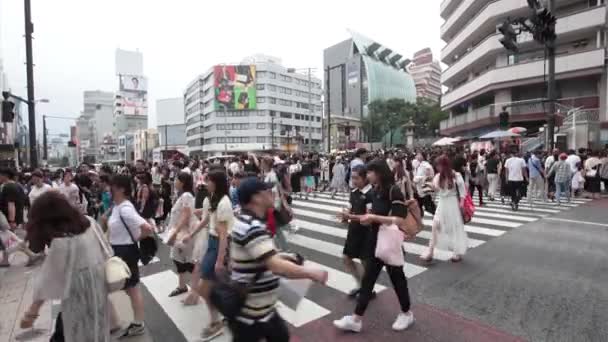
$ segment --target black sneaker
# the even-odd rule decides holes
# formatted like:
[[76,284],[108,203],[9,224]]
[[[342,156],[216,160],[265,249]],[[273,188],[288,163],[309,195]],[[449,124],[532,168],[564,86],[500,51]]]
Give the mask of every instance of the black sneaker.
[[145,333],[145,327],[143,323],[131,323],[120,338],[130,337],[135,336],[141,335]]

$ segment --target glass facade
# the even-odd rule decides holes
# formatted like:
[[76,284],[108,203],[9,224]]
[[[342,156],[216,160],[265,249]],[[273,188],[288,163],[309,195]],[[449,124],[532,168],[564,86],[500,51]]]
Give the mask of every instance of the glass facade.
[[363,55],[363,60],[367,79],[368,101],[372,102],[375,100],[385,100],[395,98],[399,98],[409,102],[416,102],[416,90],[414,80],[410,74],[383,63],[375,60],[368,56]]

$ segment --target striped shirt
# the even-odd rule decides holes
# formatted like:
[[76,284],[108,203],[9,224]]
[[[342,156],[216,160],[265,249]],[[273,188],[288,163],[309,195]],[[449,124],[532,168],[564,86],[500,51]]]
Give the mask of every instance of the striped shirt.
[[266,227],[265,221],[256,217],[253,213],[243,210],[236,220],[231,235],[231,245],[230,254],[232,271],[231,276],[232,280],[249,285],[258,273],[263,274],[251,287],[245,304],[237,319],[246,324],[252,324],[258,321],[267,321],[274,315],[276,302],[278,298],[279,282],[279,277],[273,274],[265,265],[266,260],[277,253],[272,239]]

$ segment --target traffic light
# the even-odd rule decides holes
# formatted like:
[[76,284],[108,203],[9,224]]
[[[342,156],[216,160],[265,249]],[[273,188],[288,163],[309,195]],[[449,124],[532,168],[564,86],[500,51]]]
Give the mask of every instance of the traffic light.
[[2,92],[2,95],[4,99],[2,102],[2,106],[1,121],[4,122],[13,122],[13,121],[15,117],[14,109],[15,105],[12,101],[9,100],[10,96],[11,95],[7,92]]
[[556,39],[555,26],[557,18],[546,8],[538,8],[531,17],[531,21],[534,25],[533,36],[534,40],[540,43],[545,43]]
[[76,147],[76,144],[72,141],[68,141],[68,147]]
[[501,44],[508,50],[514,52],[518,52],[519,50],[517,43],[517,33],[512,25],[509,21],[505,21],[497,26],[497,30],[504,36],[500,40]]
[[499,113],[499,127],[504,130],[506,130],[509,126],[509,112],[507,112],[504,108],[503,111]]
[[529,8],[533,9],[534,10],[538,9],[540,6],[539,0],[527,0]]

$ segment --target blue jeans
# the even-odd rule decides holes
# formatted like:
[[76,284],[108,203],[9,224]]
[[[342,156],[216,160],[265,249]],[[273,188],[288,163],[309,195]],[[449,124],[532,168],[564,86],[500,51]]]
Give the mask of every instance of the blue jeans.
[[568,202],[570,200],[570,196],[569,181],[564,181],[566,182],[556,182],[556,198],[559,204],[560,200],[561,202],[561,197],[563,193],[565,193],[567,198],[568,198]]

